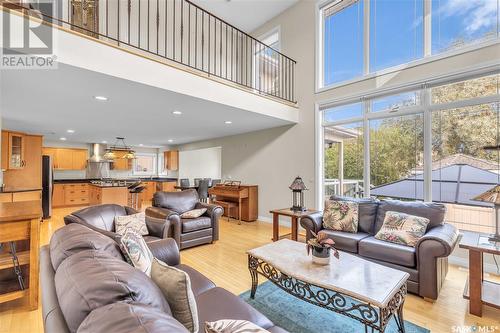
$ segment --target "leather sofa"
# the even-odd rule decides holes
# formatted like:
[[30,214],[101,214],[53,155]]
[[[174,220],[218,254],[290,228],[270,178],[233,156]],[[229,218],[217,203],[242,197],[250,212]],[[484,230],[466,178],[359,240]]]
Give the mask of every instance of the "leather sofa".
[[[51,239],[50,244],[42,247],[40,255],[43,326],[46,333],[121,333],[144,332],[153,333],[174,332],[179,333],[188,332],[179,322],[172,317],[170,307],[160,290],[149,277],[126,262],[122,256],[118,244],[112,239],[81,224],[73,223],[63,227],[55,232]],[[196,299],[201,333],[206,321],[214,321],[222,319],[235,319],[248,320],[274,333],[285,333],[286,331],[274,325],[269,319],[238,297],[226,290],[215,286],[213,282],[191,267],[181,264],[178,247],[174,239],[160,239],[148,243],[155,257],[186,272],[190,277],[192,289]]]
[[[122,216],[136,214],[138,211],[130,207],[113,204],[102,204],[93,206],[76,211],[64,217],[64,221],[66,225],[73,223],[79,223],[91,229],[101,233],[114,239],[118,239],[119,236],[115,233],[115,229],[114,220],[116,216]],[[164,219],[158,219],[146,216],[146,223],[149,234],[143,237],[147,243],[161,239],[171,237],[169,221]]]
[[[153,207],[146,208],[146,215],[153,218],[167,220],[170,226],[172,237],[177,243],[180,249],[184,249],[202,244],[213,243],[219,239],[219,220],[223,213],[223,209],[221,206],[200,202],[197,191],[193,190],[185,190],[177,192],[156,192],[153,197]],[[184,212],[199,208],[206,208],[207,212],[198,218],[192,219],[184,219],[179,216]]]
[[[408,291],[421,296],[429,300],[437,299],[448,270],[448,257],[454,249],[458,239],[458,231],[453,225],[443,222],[446,210],[445,206],[439,203],[426,202],[389,200],[379,200],[368,198],[359,199],[349,198],[337,198],[332,199],[358,201],[358,212],[359,220],[357,233],[353,233],[323,229],[321,212],[308,215],[300,219],[301,226],[306,229],[306,239],[312,238],[311,230],[316,233],[322,230],[334,241],[337,249],[355,254],[373,262],[404,271],[410,274],[408,282]],[[374,236],[381,228],[387,211],[395,211],[428,218],[430,221],[425,234],[418,242],[415,247],[410,247],[376,239]]]

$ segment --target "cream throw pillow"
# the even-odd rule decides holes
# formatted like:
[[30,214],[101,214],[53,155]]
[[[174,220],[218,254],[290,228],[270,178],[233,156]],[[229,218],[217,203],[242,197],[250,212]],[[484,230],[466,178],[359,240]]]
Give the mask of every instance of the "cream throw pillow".
[[418,240],[425,234],[428,223],[429,224],[430,220],[426,218],[393,211],[387,211],[385,215],[384,221],[382,226],[375,236],[375,238],[381,240],[403,245],[413,247],[417,244]]
[[191,332],[194,333],[198,332],[199,328],[197,307],[195,298],[191,288],[191,283],[188,274],[183,271],[169,265],[155,258],[152,263],[151,276],[152,280],[157,284],[170,306],[172,312],[172,316]]
[[325,208],[323,214],[323,228],[338,231],[342,231],[346,232],[357,233],[358,229],[358,225],[359,219],[358,214],[359,208],[357,202],[348,201],[332,200],[325,200]]
[[180,215],[181,218],[190,219],[197,218],[203,215],[207,210],[206,208],[199,208],[201,209],[196,209],[185,212]]
[[151,267],[153,259],[153,255],[146,243],[142,235],[132,228],[128,228],[120,239],[120,248],[125,257],[129,263],[149,276],[151,275]]
[[137,231],[142,235],[148,235],[148,231],[145,219],[145,212],[138,213],[124,216],[115,216],[115,232],[120,235],[124,234],[127,228],[132,228]]
[[212,322],[205,322],[205,333],[268,333],[270,332],[250,322],[245,320],[238,320],[225,319]]

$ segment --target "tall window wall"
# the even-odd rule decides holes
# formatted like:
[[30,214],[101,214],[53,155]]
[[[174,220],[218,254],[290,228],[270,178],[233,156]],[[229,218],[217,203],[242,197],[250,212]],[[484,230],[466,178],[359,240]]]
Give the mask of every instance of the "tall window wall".
[[493,231],[493,211],[490,205],[472,200],[477,195],[500,183],[500,152],[483,149],[487,146],[497,146],[500,142],[500,75],[496,73],[484,76],[469,78],[452,82],[429,82],[407,91],[399,91],[384,95],[364,96],[343,104],[325,104],[320,107],[323,121],[323,198],[333,195],[387,197],[403,200],[430,200],[446,204],[448,209],[447,219],[462,229],[486,232]]
[[334,0],[320,8],[321,53],[320,60],[320,86],[324,87],[359,78],[365,75],[435,55],[455,51],[467,46],[499,39],[499,14],[500,0],[471,0],[465,1],[447,0],[355,0]]

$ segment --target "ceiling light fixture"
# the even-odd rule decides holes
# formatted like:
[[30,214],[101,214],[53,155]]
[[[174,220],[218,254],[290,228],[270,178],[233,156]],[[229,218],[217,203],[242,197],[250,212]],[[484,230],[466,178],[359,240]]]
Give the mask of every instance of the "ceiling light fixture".
[[141,144],[139,144],[140,147],[144,147],[143,146],[142,142]]
[[180,111],[176,110],[172,112],[172,114],[176,115],[180,115],[183,113]]
[[68,133],[72,134],[76,132],[75,131],[71,129],[68,129],[67,132]]
[[232,124],[232,121],[225,121],[225,124]]
[[108,99],[107,97],[103,96],[94,96],[95,99],[101,101],[107,101]]
[[104,140],[100,143],[105,144],[108,142],[105,140]]
[[109,160],[113,160],[117,158],[117,156],[116,152],[121,152],[125,153],[119,158],[126,159],[135,159],[135,151],[131,149],[131,147],[126,145],[124,137],[116,137],[116,140],[113,146],[108,147],[108,149],[106,149],[106,152],[103,157]]
[[64,137],[60,137],[61,142],[62,141],[66,141],[67,139]]
[[172,139],[168,139],[169,144],[170,143],[174,142],[174,140]]

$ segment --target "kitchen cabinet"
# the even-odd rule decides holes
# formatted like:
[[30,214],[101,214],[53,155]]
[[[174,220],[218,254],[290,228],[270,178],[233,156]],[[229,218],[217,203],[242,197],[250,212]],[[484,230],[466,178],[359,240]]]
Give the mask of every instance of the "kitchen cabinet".
[[175,187],[177,184],[178,183],[174,181],[171,181],[167,182],[158,182],[159,186],[158,186],[160,191],[169,192],[174,192],[176,191]]
[[53,167],[56,170],[84,170],[87,165],[88,153],[88,149],[72,148],[63,148],[43,147],[43,155],[47,155],[52,157]]
[[12,202],[12,193],[0,193],[0,203],[3,202]]
[[9,131],[2,131],[2,169],[7,170],[14,170],[23,169],[26,165],[25,152],[26,154],[26,135],[22,133]]
[[12,202],[32,201],[35,200],[41,200],[41,196],[42,194],[40,190],[36,191],[33,191],[17,192],[12,193]]
[[151,201],[153,198],[154,193],[157,191],[156,186],[156,182],[154,181],[145,181],[147,182],[142,182],[143,185],[146,186],[143,192],[143,200],[147,201]]
[[116,204],[124,206],[128,205],[128,198],[129,192],[126,186],[108,186],[102,187],[94,185],[90,185],[90,190],[89,188],[90,196],[90,205],[109,204]]
[[84,205],[88,205],[90,200],[90,193],[89,184],[85,183],[72,183],[70,184],[54,184],[53,190],[52,203],[53,208],[54,207],[79,206]]
[[61,207],[65,205],[64,198],[64,184],[54,184],[53,187],[52,206],[55,207]]
[[116,157],[111,164],[111,169],[116,170],[130,170],[132,167],[132,160],[123,158],[123,156],[128,153],[127,152],[121,151],[112,151],[114,152]]
[[176,149],[171,151],[165,151],[164,154],[164,168],[167,170],[174,170],[172,171],[178,170],[179,166],[179,153]]

